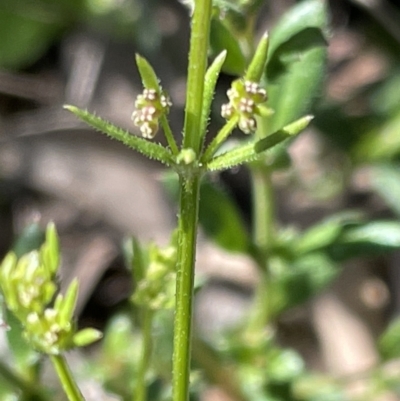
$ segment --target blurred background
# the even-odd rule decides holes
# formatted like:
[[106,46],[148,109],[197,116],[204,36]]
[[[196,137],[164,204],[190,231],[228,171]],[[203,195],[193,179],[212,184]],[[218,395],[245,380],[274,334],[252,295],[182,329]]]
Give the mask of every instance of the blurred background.
[[[169,121],[179,141],[182,127],[189,32],[189,14],[185,6],[176,0],[0,0],[0,253],[2,257],[21,234],[35,241],[41,229],[52,219],[60,232],[63,255],[63,281],[77,275],[82,282],[78,307],[81,324],[102,328],[115,309],[125,302],[132,289],[121,253],[121,241],[130,234],[142,241],[154,240],[165,245],[176,221],[176,209],[163,187],[161,167],[86,127],[62,108],[62,104],[72,104],[89,110],[135,133],[131,118],[135,96],[142,90],[133,55],[138,51],[151,62],[174,103]],[[400,6],[395,0],[331,0],[329,4],[331,23],[328,72],[324,90],[314,112],[315,118],[311,128],[294,141],[290,147],[293,169],[275,176],[279,220],[282,225],[305,228],[338,211],[350,209],[362,210],[370,219],[399,219],[400,212]],[[378,357],[374,342],[392,317],[400,313],[400,252],[348,261],[339,279],[315,300],[284,314],[279,321],[281,342],[297,349],[311,368],[343,375],[364,371],[373,365]],[[237,321],[246,311],[257,275],[253,264],[244,257],[222,251],[199,232],[198,272],[208,277],[208,283],[196,300],[196,321],[199,330],[206,336]],[[245,167],[213,177],[235,200],[250,228],[251,206],[249,180]],[[265,1],[257,23],[260,33],[271,27],[296,0]],[[210,130],[212,134],[222,121],[217,115],[233,76],[223,75],[219,80],[214,112],[216,116]]]

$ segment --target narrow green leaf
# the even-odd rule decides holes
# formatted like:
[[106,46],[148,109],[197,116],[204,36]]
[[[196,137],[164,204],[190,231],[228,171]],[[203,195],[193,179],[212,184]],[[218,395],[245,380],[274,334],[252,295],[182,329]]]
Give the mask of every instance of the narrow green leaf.
[[400,223],[395,221],[377,221],[373,222],[369,222],[362,226],[352,228],[346,231],[341,239],[342,243],[363,243],[374,244],[386,248],[396,248],[400,247]]
[[[288,138],[293,136],[299,132],[307,126],[311,120],[313,116],[306,116],[286,126],[280,130],[256,142],[252,141],[239,146],[216,157],[208,163],[206,158],[204,157],[204,160],[207,165],[207,169],[211,171],[228,169],[244,163],[250,162],[256,160],[261,153],[275,146]],[[205,156],[209,156],[209,149],[206,150]]]
[[154,143],[134,135],[88,112],[71,105],[65,105],[64,108],[70,111],[89,125],[108,136],[122,143],[128,147],[135,150],[151,159],[155,159],[168,166],[174,164],[173,157],[169,151],[159,144]]
[[78,295],[78,281],[76,278],[72,280],[67,289],[64,296],[61,298],[59,298],[63,300],[59,304],[59,312],[63,322],[70,322],[72,321],[76,303]]
[[132,258],[131,264],[133,276],[137,283],[145,277],[146,269],[149,263],[148,258],[148,253],[146,249],[142,246],[136,238],[132,238],[131,244],[133,253]]
[[225,61],[227,53],[225,49],[216,57],[206,72],[205,81],[203,100],[202,117],[201,128],[200,132],[205,135],[209,117],[213,96],[214,96],[215,88],[222,66]]
[[248,67],[245,75],[245,79],[255,82],[259,82],[265,70],[267,60],[269,41],[268,33],[264,33],[258,45],[255,53]]
[[308,112],[321,90],[324,75],[327,53],[325,35],[327,23],[327,14],[324,2],[317,0],[308,0],[298,4],[285,15],[271,33],[269,56],[266,72],[267,88],[269,99],[268,105],[276,111],[269,121],[270,132],[274,132],[306,112]]
[[158,93],[161,93],[161,89],[158,78],[154,70],[147,60],[138,54],[135,55],[136,62],[142,81],[144,87],[147,88],[156,89]]
[[375,221],[346,228],[338,240],[327,249],[327,251],[333,260],[340,261],[360,256],[365,257],[371,255],[378,255],[386,252],[400,249],[400,223],[393,221]]
[[362,214],[355,212],[342,212],[332,216],[317,223],[306,230],[296,242],[293,251],[292,251],[294,255],[299,255],[314,252],[320,252],[325,250],[330,246],[338,241],[342,232],[350,227],[359,226],[362,222]]
[[49,223],[46,230],[46,236],[44,245],[43,245],[46,249],[48,267],[51,272],[56,272],[59,266],[60,259],[60,255],[59,242],[57,233],[56,228],[54,223]]
[[79,347],[83,347],[91,344],[96,341],[100,340],[102,338],[102,334],[100,331],[93,328],[86,328],[77,332],[73,337],[73,342],[75,346]]
[[255,151],[258,153],[262,152],[278,144],[291,137],[291,135],[283,130],[280,130],[256,142],[255,147]]
[[305,116],[294,122],[286,126],[280,130],[258,141],[255,145],[255,150],[259,153],[264,151],[280,143],[288,138],[292,137],[296,135],[306,128],[313,117],[311,116]]

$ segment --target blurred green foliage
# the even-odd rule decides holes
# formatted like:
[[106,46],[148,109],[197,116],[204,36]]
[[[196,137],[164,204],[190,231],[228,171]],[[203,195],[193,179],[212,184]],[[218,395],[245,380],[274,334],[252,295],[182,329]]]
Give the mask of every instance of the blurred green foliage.
[[81,28],[99,32],[106,32],[121,39],[130,40],[134,39],[138,45],[150,51],[159,45],[160,34],[151,11],[155,0],[144,1],[132,0],[34,0],[1,0],[0,5],[0,68],[16,70],[28,67],[40,59],[50,47],[59,41],[72,30]]
[[[351,98],[340,101],[324,100],[315,111],[315,126],[332,151],[339,152],[347,161],[340,173],[347,178],[360,168],[368,168],[370,188],[379,195],[393,214],[393,219],[372,220],[363,212],[344,212],[333,215],[304,230],[281,228],[270,250],[270,316],[273,324],[284,311],[304,303],[330,284],[340,272],[344,262],[353,258],[378,255],[400,249],[400,113],[400,71],[390,55],[387,75],[374,85],[363,88]],[[199,338],[194,343],[195,365],[204,369],[207,380],[247,401],[345,401],[349,399],[342,382],[327,375],[309,372],[298,352],[278,346],[273,330],[260,333],[249,332],[243,325],[206,344]],[[151,37],[157,42],[157,32],[151,19],[147,20],[152,2],[97,0],[61,0],[57,1],[3,0],[0,4],[0,67],[14,69],[24,68],[34,62],[67,31],[80,23],[93,27],[98,24],[121,36],[137,34],[136,41]],[[313,106],[316,98],[321,95],[326,57],[327,26],[325,10],[320,1],[302,1],[286,14],[271,33],[271,44],[265,78],[269,96],[269,104],[276,112],[265,128],[266,135],[299,117]],[[141,345],[139,307],[132,304],[128,310],[110,320],[96,360],[88,363],[86,374],[94,374],[107,390],[118,395],[124,400],[130,399],[135,383],[130,379],[137,374]],[[228,49],[224,71],[233,75],[243,75],[251,52],[248,46],[248,31],[253,25],[260,1],[222,1],[216,1],[210,42],[212,54]],[[199,218],[206,235],[226,250],[255,256],[248,230],[236,205],[228,193],[209,180],[203,183]],[[147,379],[151,399],[163,400],[169,397],[172,314],[160,310],[154,319],[154,355]],[[400,356],[400,323],[396,319],[380,337],[377,346],[383,364],[366,373],[370,382],[382,392],[399,389],[400,379],[388,380],[383,363]],[[13,360],[21,374],[39,371],[38,357],[20,343],[20,330],[8,316],[11,328],[8,338]],[[32,226],[16,244],[16,251],[23,253],[40,245],[43,232]],[[148,249],[134,240],[129,265],[135,260],[136,280],[144,276]],[[289,167],[291,159],[281,149],[269,153],[266,160],[271,168]],[[366,106],[361,113],[353,114],[348,112],[349,105],[361,99]],[[0,381],[0,395],[4,400],[13,399],[8,386]],[[392,41],[392,53],[400,54],[400,44]],[[196,354],[196,347],[209,351]],[[374,35],[367,38],[374,46]],[[37,372],[30,377],[39,378]]]

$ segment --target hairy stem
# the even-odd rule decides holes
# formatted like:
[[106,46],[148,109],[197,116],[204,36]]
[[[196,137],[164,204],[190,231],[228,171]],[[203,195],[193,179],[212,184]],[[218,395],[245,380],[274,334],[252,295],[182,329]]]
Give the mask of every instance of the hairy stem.
[[190,372],[192,328],[192,313],[195,259],[198,215],[199,191],[199,185],[200,179],[198,176],[190,179],[180,178],[180,189],[181,187],[178,223],[179,228],[176,297],[176,303],[174,333],[173,374],[173,401],[187,401],[189,392],[189,378]]
[[192,23],[192,27],[190,47],[187,84],[184,130],[184,134],[183,147],[193,149],[197,155],[199,155],[203,133],[200,132],[202,126],[201,121],[202,116],[203,96],[207,63],[212,4],[212,0],[196,0]]

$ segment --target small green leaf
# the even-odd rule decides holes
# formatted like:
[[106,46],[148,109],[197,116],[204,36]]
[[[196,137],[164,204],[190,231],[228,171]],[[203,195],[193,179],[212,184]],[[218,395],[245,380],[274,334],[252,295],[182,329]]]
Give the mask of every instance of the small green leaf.
[[271,134],[255,143],[255,150],[258,154],[259,153],[271,148],[280,143],[291,137],[291,135],[283,130],[280,130],[276,132],[272,134]]
[[360,224],[361,220],[361,217],[359,213],[345,212],[333,216],[314,225],[305,231],[296,243],[293,250],[293,254],[297,255],[326,250],[330,246],[339,240],[340,236],[347,227],[353,227]]
[[59,266],[60,258],[59,252],[60,252],[59,248],[59,244],[58,237],[54,223],[49,223],[46,230],[46,234],[45,241],[40,250],[41,255],[42,259],[45,264],[47,269],[54,274],[57,270]]
[[246,60],[243,54],[237,39],[224,25],[220,20],[213,18],[211,22],[210,33],[210,46],[214,55],[219,54],[226,49],[227,55],[224,63],[222,69],[224,72],[232,75],[240,76],[244,73],[246,66]]
[[88,112],[71,105],[65,105],[64,108],[70,111],[89,125],[108,136],[121,142],[128,147],[135,150],[151,159],[157,160],[168,166],[174,164],[172,156],[168,150],[162,146],[131,134],[128,132]]
[[267,91],[269,98],[269,106],[276,111],[269,121],[270,132],[276,131],[309,110],[320,91],[323,80],[326,61],[326,41],[324,36],[327,24],[327,12],[324,3],[318,0],[308,0],[298,4],[285,15],[271,33],[268,63],[266,71]]
[[255,149],[257,153],[262,152],[282,142],[288,138],[296,135],[306,128],[310,122],[313,118],[313,116],[305,116],[287,125],[281,129],[274,133],[258,141],[255,145]]
[[378,344],[378,348],[381,354],[385,360],[390,359],[398,358],[400,355],[400,318],[396,318],[396,319],[392,321],[388,327],[384,332],[379,339]]
[[73,344],[78,347],[83,347],[91,344],[101,339],[102,338],[102,334],[100,331],[93,328],[87,328],[79,331],[73,336]]
[[400,246],[400,223],[393,221],[378,221],[374,222],[370,222],[360,227],[355,227],[350,229],[345,232],[341,239],[342,242],[351,243],[366,243],[375,244],[384,248],[392,249]]
[[266,32],[262,37],[258,45],[255,53],[248,67],[245,75],[245,79],[254,82],[259,82],[265,70],[267,59],[269,43],[269,38]]
[[[248,142],[222,154],[217,156],[207,163],[207,159],[212,153],[217,146],[213,146],[217,141],[215,140],[209,145],[203,157],[209,171],[227,169],[246,163],[257,160],[257,159],[261,153],[275,146],[290,137],[296,134],[308,125],[312,118],[311,116],[306,116],[286,126],[280,130],[256,142]],[[218,134],[216,138],[220,138]]]
[[140,55],[136,54],[135,59],[136,57],[136,62],[142,81],[144,87],[147,88],[156,89],[159,94],[161,94],[161,88],[159,84],[159,80],[154,70],[147,60]]
[[207,181],[201,183],[201,192],[199,211],[199,220],[206,234],[222,247],[230,251],[240,252],[245,253],[248,248],[248,241],[249,235],[239,211],[231,199],[224,191]]
[[196,154],[192,148],[184,148],[183,147],[177,156],[176,160],[177,164],[184,165],[191,165],[195,162],[197,158]]
[[227,53],[225,49],[215,58],[211,65],[208,69],[206,73],[203,99],[202,118],[201,128],[200,132],[205,135],[209,117],[213,96],[214,96],[215,88],[222,66],[225,61]]
[[145,277],[146,267],[149,263],[148,258],[148,252],[140,243],[134,236],[124,242],[123,249],[127,267],[131,271],[136,282],[140,281]]
[[64,296],[59,298],[61,301],[55,307],[59,312],[62,323],[66,323],[72,321],[76,303],[78,295],[78,281],[75,277],[71,282],[68,287]]
[[378,255],[384,252],[396,250],[400,248],[400,223],[392,221],[376,221],[367,223],[357,226],[349,227],[344,230],[337,242],[331,245],[328,250],[331,258],[339,261],[359,256]]

